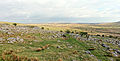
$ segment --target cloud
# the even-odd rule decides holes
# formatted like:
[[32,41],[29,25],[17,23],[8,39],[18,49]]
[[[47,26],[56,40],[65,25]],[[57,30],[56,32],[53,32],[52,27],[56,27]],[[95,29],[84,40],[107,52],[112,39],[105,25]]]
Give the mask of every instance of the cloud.
[[[119,19],[118,19],[120,15],[120,7],[119,9],[120,5],[120,0],[13,0],[15,1],[11,0],[0,0],[0,20],[7,20],[12,21],[10,20],[15,20],[19,22],[25,22],[29,20],[35,20],[41,22],[44,20],[51,22],[54,20],[56,20],[55,23],[58,20],[62,22],[69,22],[77,19],[76,23],[77,22],[82,22],[82,20],[86,20],[83,22],[88,22],[89,18],[94,18],[93,22],[96,18],[96,22],[104,22],[105,20],[108,21],[119,21]],[[72,18],[72,20],[67,20],[67,18]],[[104,21],[98,20],[98,17],[99,19],[103,18],[101,19]],[[58,18],[57,20],[52,18]],[[81,18],[85,18],[88,20],[83,19]],[[24,20],[25,21],[20,21],[20,20]],[[60,19],[61,17],[62,19],[62,20]],[[106,19],[104,18],[109,18],[107,19]],[[79,21],[78,19],[79,17]],[[108,19],[110,18],[112,19]]]

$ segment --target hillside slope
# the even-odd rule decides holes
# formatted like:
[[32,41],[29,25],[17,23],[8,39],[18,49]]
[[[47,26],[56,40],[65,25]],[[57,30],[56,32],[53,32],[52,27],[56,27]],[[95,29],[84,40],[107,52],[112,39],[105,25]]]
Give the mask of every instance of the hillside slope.
[[7,61],[107,61],[120,60],[119,58],[120,56],[120,39],[118,38],[102,36],[92,35],[83,35],[74,33],[70,33],[62,32],[57,31],[44,28],[40,29],[42,28],[35,26],[20,26],[6,25],[0,24],[0,60]]

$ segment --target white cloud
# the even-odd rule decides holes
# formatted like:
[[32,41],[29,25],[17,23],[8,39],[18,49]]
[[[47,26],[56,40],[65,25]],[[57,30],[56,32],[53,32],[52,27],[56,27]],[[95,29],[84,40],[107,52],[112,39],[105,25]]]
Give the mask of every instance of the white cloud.
[[0,19],[38,19],[45,18],[47,19],[57,17],[55,18],[59,17],[64,18],[65,16],[65,18],[69,17],[76,18],[82,18],[95,17],[99,18],[104,17],[109,17],[118,18],[120,15],[120,7],[119,9],[120,5],[120,0],[13,0],[15,1],[11,0],[0,0]]

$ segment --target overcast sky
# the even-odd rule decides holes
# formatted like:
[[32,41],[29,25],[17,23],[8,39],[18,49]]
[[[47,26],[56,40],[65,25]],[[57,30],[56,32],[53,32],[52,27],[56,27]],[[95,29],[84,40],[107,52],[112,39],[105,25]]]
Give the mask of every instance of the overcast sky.
[[108,22],[113,22],[120,21],[120,0],[0,0],[0,21],[14,22],[27,23],[47,23],[56,22],[56,23],[60,22],[65,23],[91,23]]

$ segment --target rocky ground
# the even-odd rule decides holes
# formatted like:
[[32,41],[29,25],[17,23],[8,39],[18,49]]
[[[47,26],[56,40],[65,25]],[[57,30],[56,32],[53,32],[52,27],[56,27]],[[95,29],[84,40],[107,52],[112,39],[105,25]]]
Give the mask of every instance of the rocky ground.
[[94,35],[81,35],[73,33],[68,33],[56,31],[51,30],[47,29],[48,30],[39,28],[41,27],[33,26],[16,26],[5,24],[0,24],[0,60],[7,61],[115,61],[120,60],[120,42],[119,38],[115,38],[105,37]]

